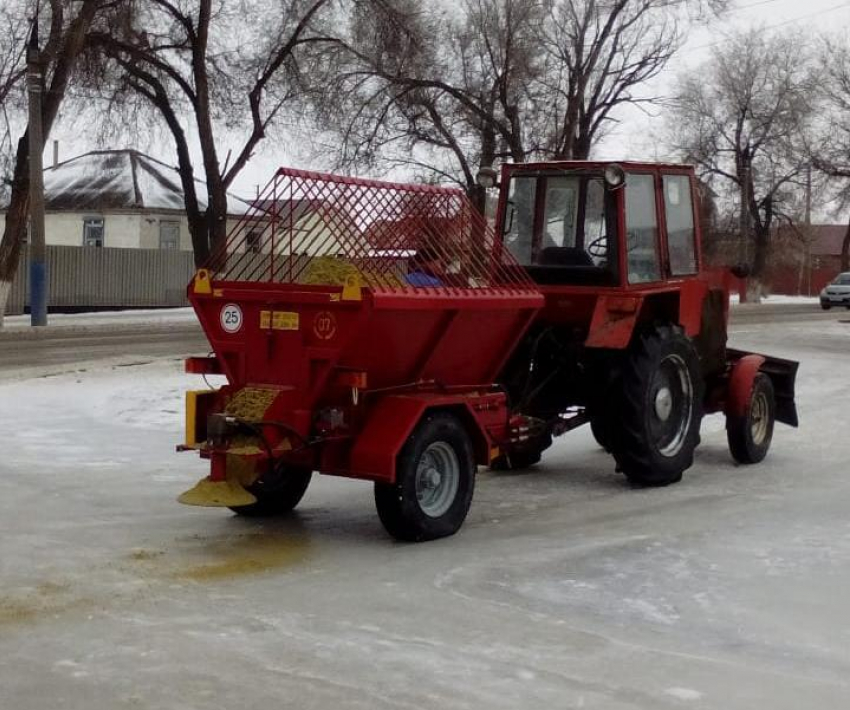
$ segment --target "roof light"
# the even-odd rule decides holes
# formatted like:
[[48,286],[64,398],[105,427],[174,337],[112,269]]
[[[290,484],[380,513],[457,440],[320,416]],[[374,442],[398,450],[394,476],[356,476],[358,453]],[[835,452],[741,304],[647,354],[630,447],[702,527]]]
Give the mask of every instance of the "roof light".
[[604,171],[604,179],[606,184],[609,189],[617,189],[624,186],[626,177],[624,170],[619,164],[609,164]]

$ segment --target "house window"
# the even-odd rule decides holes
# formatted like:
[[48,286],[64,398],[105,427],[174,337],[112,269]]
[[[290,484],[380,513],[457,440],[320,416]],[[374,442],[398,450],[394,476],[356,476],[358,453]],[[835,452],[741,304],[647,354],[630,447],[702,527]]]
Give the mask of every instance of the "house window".
[[246,250],[251,253],[259,253],[261,249],[261,245],[262,231],[255,229],[250,229],[246,235]]
[[103,218],[85,218],[83,227],[83,245],[87,247],[97,247],[99,248],[104,246],[104,222]]
[[168,221],[162,220],[159,224],[159,249],[170,249],[175,250],[179,249],[180,233],[180,225],[179,221]]

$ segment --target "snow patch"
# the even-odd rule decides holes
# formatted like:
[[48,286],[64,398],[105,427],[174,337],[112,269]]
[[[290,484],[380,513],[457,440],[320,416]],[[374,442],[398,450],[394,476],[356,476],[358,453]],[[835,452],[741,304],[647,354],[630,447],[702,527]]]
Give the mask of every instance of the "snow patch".
[[[69,314],[49,314],[49,326],[82,326],[141,325],[139,326],[189,323],[196,322],[197,318],[194,311],[191,307],[179,308],[109,311]],[[29,328],[30,324],[30,316],[26,315],[6,316],[5,327],[10,330]]]

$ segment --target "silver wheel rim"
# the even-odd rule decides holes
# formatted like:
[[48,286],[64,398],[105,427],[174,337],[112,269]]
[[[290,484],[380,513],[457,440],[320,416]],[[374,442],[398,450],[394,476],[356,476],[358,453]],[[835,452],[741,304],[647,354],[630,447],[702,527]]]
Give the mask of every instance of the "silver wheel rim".
[[753,443],[757,446],[761,446],[764,442],[767,436],[769,427],[769,409],[767,397],[763,392],[758,392],[754,397],[752,401],[750,413],[750,432]]
[[436,442],[428,446],[420,458],[417,466],[415,484],[417,500],[420,508],[425,515],[434,518],[440,517],[448,511],[455,499],[459,487],[460,475],[460,463],[452,446],[445,442]]
[[683,358],[674,353],[664,358],[659,365],[655,380],[650,402],[650,428],[654,442],[660,454],[666,457],[675,457],[682,449],[689,431],[693,415],[693,385],[689,369]]

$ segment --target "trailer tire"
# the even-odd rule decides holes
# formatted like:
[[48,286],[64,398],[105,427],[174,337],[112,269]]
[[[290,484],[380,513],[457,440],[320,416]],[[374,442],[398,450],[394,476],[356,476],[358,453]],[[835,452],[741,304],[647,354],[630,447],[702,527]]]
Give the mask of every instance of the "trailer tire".
[[631,348],[625,363],[616,418],[612,420],[611,449],[619,468],[634,486],[664,486],[680,481],[684,471],[692,465],[694,451],[699,442],[699,432],[702,416],[703,386],[698,355],[693,344],[678,326],[661,325],[638,336]]
[[388,533],[399,540],[415,542],[436,539],[454,534],[464,522],[472,500],[476,468],[472,444],[464,427],[456,417],[446,412],[427,413],[409,437],[397,459],[396,482],[392,484],[376,482],[374,492],[378,515]]
[[741,416],[726,416],[727,439],[732,456],[739,464],[753,464],[761,462],[767,454],[771,444],[776,414],[776,409],[774,388],[770,377],[760,372],[755,378],[745,414]]
[[236,514],[246,517],[271,517],[285,514],[293,510],[301,501],[308,487],[312,477],[312,470],[304,468],[289,467],[273,479],[264,481],[261,479],[246,489],[257,497],[257,502],[249,505],[229,508]]

